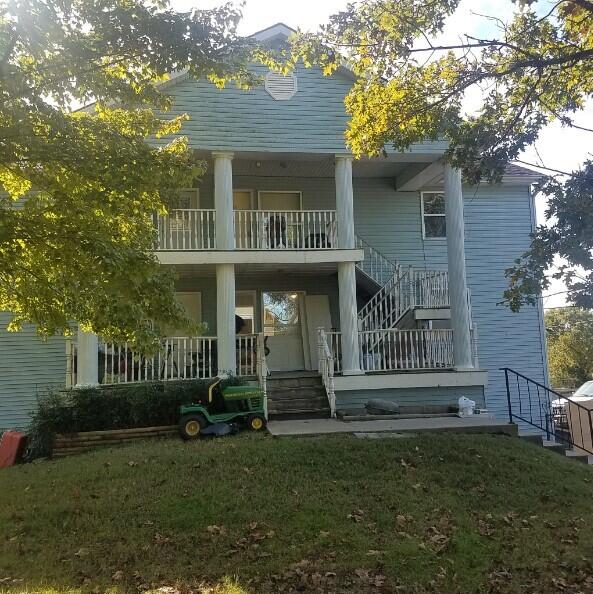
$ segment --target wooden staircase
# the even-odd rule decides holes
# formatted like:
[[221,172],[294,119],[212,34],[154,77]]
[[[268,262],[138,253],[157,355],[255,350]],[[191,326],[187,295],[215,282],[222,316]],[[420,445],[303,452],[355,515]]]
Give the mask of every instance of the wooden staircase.
[[301,374],[274,374],[267,379],[268,412],[271,419],[322,418],[329,418],[330,412],[328,398],[320,375],[305,372]]

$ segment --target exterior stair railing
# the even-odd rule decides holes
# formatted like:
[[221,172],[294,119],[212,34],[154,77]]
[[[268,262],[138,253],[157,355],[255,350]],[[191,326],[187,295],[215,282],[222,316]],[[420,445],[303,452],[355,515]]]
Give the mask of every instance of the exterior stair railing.
[[544,434],[549,442],[552,438],[558,442],[566,444],[577,452],[593,455],[593,410],[583,403],[567,397],[540,383],[510,368],[500,368],[505,374],[505,379],[509,420],[512,423],[518,421],[523,424],[536,429]]
[[318,366],[327,395],[331,418],[336,417],[336,401],[334,385],[334,355],[328,343],[327,333],[321,326],[318,330]]
[[363,250],[365,259],[357,264],[357,268],[365,274],[379,286],[383,286],[396,272],[398,268],[398,264],[394,262],[377,250],[361,237],[356,235],[356,247]]

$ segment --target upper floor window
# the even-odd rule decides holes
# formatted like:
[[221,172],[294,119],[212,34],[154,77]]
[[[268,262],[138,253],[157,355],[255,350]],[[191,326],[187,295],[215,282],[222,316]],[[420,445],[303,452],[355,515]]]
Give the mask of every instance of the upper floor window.
[[446,237],[445,206],[444,192],[421,192],[423,238],[442,238]]

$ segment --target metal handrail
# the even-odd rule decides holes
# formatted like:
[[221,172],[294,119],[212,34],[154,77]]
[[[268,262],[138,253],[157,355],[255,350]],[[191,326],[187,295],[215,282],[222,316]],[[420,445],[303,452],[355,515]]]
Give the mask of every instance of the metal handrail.
[[[505,373],[505,383],[506,387],[509,422],[520,421],[545,433],[548,440],[552,437],[557,440],[593,456],[593,409],[588,408],[551,388],[508,367],[504,367],[499,369]],[[550,395],[561,402],[554,407]],[[515,386],[511,387],[510,374],[515,377]],[[521,389],[521,382],[525,382],[526,394]]]

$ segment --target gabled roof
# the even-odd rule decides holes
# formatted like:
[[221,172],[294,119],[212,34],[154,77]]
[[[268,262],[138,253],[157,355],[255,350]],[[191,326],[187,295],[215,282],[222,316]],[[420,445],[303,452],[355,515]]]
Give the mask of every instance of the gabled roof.
[[272,41],[277,39],[286,39],[298,31],[280,22],[256,32],[249,36],[257,41]]
[[534,183],[546,177],[545,175],[537,171],[518,165],[511,163],[506,165],[503,177],[506,183],[513,181]]

